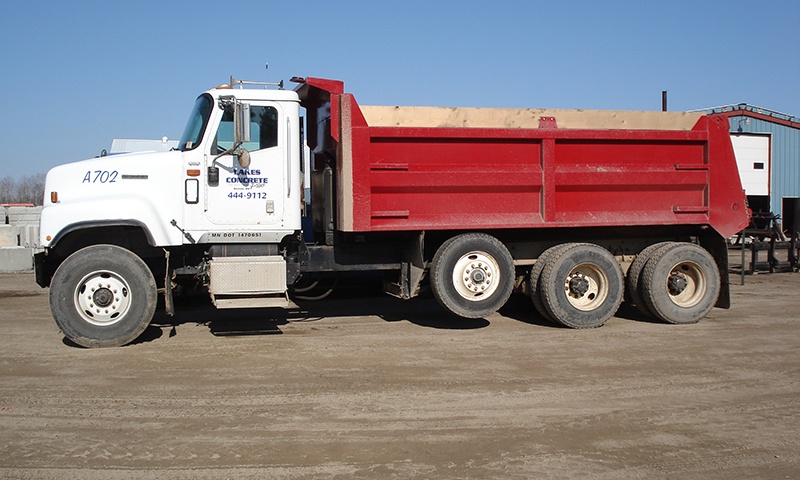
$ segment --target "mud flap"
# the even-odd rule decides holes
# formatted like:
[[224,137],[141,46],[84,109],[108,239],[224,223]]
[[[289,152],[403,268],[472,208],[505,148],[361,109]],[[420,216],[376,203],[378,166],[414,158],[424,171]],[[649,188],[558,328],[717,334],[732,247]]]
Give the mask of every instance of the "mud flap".
[[699,240],[701,246],[707,250],[713,257],[718,267],[720,275],[720,292],[715,307],[727,309],[731,308],[730,292],[728,252],[726,239],[716,232],[711,232],[707,234],[700,236]]

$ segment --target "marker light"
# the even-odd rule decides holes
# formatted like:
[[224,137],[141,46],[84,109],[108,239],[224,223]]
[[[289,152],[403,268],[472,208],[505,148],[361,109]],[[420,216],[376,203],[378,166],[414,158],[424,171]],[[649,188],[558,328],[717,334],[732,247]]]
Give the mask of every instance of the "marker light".
[[52,204],[58,203],[58,192],[54,191],[53,190],[50,194],[50,200]]

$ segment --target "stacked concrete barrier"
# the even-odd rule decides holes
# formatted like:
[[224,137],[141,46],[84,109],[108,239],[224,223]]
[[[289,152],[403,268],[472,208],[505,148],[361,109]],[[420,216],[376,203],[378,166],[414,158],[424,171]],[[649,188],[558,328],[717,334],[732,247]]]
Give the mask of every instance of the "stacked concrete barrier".
[[39,247],[39,223],[42,207],[26,206],[16,206],[2,205],[2,218],[0,218],[0,271],[30,271],[33,267],[33,254]]

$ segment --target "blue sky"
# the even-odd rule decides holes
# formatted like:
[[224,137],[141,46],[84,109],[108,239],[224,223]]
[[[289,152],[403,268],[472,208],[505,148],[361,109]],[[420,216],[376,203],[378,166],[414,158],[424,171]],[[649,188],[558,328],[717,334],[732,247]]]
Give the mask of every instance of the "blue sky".
[[265,0],[205,1],[84,1],[66,2],[2,0],[0,22],[0,82],[5,92],[0,177],[18,177],[45,172],[55,165],[95,156],[116,138],[178,138],[197,93],[228,80],[230,75],[251,80],[288,80],[292,75],[340,78],[361,104],[660,110],[662,90],[668,90],[670,110],[685,110],[742,102],[800,116],[800,0],[554,1],[319,1],[277,2]]

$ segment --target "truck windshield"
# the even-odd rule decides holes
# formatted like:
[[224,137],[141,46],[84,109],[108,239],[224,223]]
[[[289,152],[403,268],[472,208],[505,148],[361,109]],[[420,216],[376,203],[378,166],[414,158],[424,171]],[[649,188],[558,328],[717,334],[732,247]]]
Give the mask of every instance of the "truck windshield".
[[182,151],[191,150],[195,148],[201,143],[213,106],[213,101],[210,95],[204,94],[197,99],[187,124],[179,142],[178,149]]

